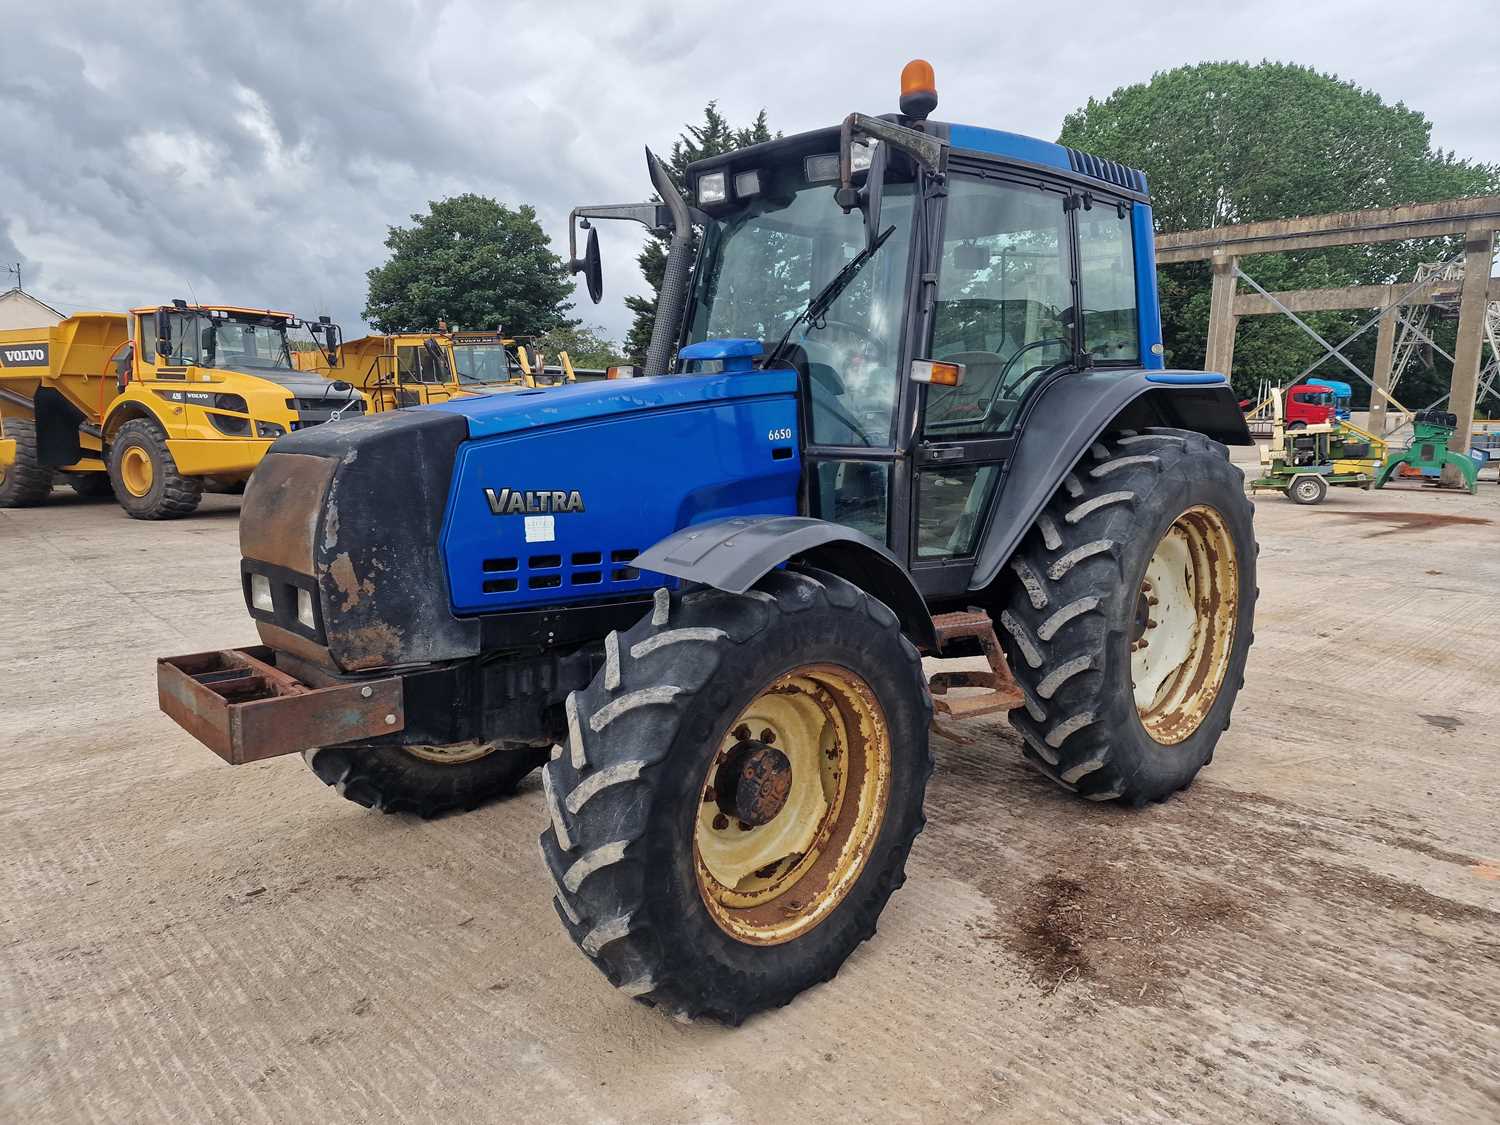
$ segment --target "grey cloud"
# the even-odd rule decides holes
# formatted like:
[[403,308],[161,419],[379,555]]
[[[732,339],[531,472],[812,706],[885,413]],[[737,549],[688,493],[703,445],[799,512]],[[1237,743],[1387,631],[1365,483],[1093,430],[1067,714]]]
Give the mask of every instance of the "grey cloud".
[[[1472,91],[1500,86],[1489,59],[1468,73],[1452,65],[1464,20],[1484,12],[1486,0],[1435,0],[1421,30],[1393,50],[1390,26],[1367,18],[1361,0],[1271,0],[1255,5],[1126,2],[1091,11],[1076,6],[927,3],[915,19],[910,4],[870,0],[852,20],[847,8],[774,0],[756,5],[562,2],[550,5],[319,0],[286,5],[37,3],[12,1],[5,16],[6,64],[0,71],[0,256],[28,261],[28,285],[60,307],[118,307],[184,295],[333,313],[354,335],[365,296],[364,272],[383,260],[385,229],[448,193],[476,191],[536,207],[560,254],[566,251],[566,213],[574,204],[632,200],[647,194],[641,145],[664,149],[710,97],[738,124],[766,107],[773,127],[791,132],[835,122],[850,109],[893,109],[898,69],[914,53],[935,62],[946,116],[1051,137],[1069,110],[1160,69],[1212,57],[1283,58],[1329,69],[1423,110],[1436,122],[1435,141],[1476,159],[1500,159],[1500,138]],[[608,299],[596,309],[581,298],[578,313],[620,337],[630,321],[620,298],[642,287],[632,259],[641,242],[637,227],[602,228]]]

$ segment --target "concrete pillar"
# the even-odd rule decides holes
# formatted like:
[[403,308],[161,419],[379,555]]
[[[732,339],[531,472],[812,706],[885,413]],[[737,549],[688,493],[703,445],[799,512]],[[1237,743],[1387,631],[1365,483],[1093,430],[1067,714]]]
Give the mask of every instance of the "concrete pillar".
[[[1467,456],[1470,448],[1482,351],[1490,271],[1493,258],[1494,231],[1471,229],[1465,234],[1465,263],[1449,407],[1457,417],[1458,425],[1449,446],[1451,451]],[[1450,466],[1444,466],[1441,483],[1448,486],[1462,486],[1464,482],[1457,470]]]
[[1389,392],[1393,375],[1392,369],[1394,344],[1399,308],[1394,306],[1382,315],[1378,328],[1373,377],[1375,386],[1371,394],[1367,429],[1377,437],[1384,437],[1388,400],[1382,392]]
[[1216,254],[1212,261],[1212,289],[1204,371],[1221,373],[1227,377],[1231,377],[1237,319],[1233,312],[1233,303],[1237,287],[1237,257],[1221,256]]

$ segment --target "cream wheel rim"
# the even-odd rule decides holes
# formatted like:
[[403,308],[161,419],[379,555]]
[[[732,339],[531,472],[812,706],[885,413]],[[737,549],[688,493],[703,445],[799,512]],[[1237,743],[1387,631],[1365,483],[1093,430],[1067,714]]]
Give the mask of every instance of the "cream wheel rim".
[[[891,783],[891,739],[885,715],[868,684],[854,672],[832,665],[807,665],[780,677],[755,697],[730,726],[705,774],[694,829],[694,860],[700,894],[714,921],[726,932],[745,943],[769,945],[791,941],[819,924],[836,908],[861,874],[880,832]],[[731,787],[743,784],[734,768],[748,750],[778,764],[778,794],[757,806],[763,823],[747,823],[734,815]]]
[[496,751],[500,746],[500,742],[468,742],[463,743],[440,745],[408,745],[401,748],[408,753],[422,760],[446,765],[462,764],[483,758]]
[[1138,592],[1130,652],[1134,702],[1143,725],[1154,740],[1165,746],[1187,740],[1201,725],[1223,685],[1233,644],[1239,599],[1237,555],[1225,518],[1211,507],[1195,506],[1182,513],[1163,536],[1149,562]]

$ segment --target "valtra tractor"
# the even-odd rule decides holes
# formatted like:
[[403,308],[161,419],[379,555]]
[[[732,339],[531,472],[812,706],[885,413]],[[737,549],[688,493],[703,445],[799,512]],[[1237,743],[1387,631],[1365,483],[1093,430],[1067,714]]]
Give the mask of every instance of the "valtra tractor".
[[[672,237],[645,377],[479,398],[318,427],[280,440],[250,482],[241,517],[242,588],[263,645],[159,661],[162,708],[231,763],[301,750],[316,777],[365,807],[426,815],[478,805],[542,767],[542,856],[566,932],[618,989],[675,1015],[737,1022],[830,977],[876,926],[922,824],[932,714],[1008,707],[1031,765],[1083,798],[1143,806],[1184,788],[1211,758],[1241,685],[1257,596],[1251,506],[1223,444],[1251,442],[1233,395],[1221,375],[1163,370],[1148,189],[1141,172],[1046,142],[928,118],[937,101],[931,68],[918,60],[903,71],[901,109],[707,158],[686,170],[687,195],[648,151],[655,203],[578,208],[569,224],[631,218]],[[993,672],[925,680],[921,657],[991,654]],[[590,227],[580,270],[595,301],[602,291],[596,229]]]

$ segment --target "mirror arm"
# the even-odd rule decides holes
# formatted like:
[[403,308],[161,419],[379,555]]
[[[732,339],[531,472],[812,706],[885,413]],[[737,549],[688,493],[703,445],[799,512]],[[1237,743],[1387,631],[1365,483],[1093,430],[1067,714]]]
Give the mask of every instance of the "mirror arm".
[[904,152],[920,165],[940,176],[945,174],[949,143],[941,138],[876,117],[853,112],[843,120],[840,129],[839,172],[840,185],[834,198],[846,214],[859,205],[859,194],[853,184],[852,145],[856,139],[882,141],[894,149]]

